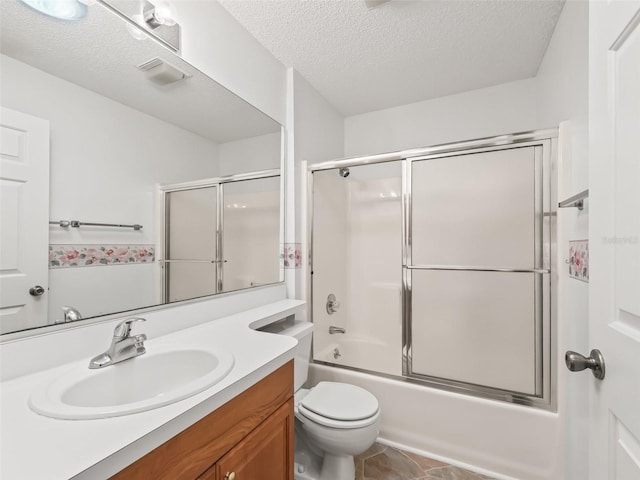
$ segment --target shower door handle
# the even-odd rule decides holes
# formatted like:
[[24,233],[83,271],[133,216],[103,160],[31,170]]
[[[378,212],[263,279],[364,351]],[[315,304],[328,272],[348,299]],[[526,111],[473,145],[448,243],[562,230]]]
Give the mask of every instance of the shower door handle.
[[594,377],[600,380],[604,379],[605,375],[605,362],[602,353],[597,349],[592,349],[588,358],[574,351],[567,351],[565,355],[565,362],[568,369],[573,372],[580,371],[587,369],[592,370]]

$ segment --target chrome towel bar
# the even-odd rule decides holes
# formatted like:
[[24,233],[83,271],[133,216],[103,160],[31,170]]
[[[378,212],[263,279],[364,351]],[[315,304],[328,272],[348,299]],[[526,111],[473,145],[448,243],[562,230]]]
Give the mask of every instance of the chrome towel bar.
[[576,207],[580,210],[583,210],[584,206],[584,201],[589,195],[589,190],[587,189],[559,203],[558,206],[560,208],[567,208]]
[[86,222],[82,222],[75,220],[61,220],[57,221],[49,221],[49,224],[54,225],[58,225],[63,228],[70,228],[68,227],[78,228],[82,226],[95,226],[106,227],[127,228],[131,228],[135,230],[141,230],[144,226],[137,224],[130,225],[120,224],[98,223]]

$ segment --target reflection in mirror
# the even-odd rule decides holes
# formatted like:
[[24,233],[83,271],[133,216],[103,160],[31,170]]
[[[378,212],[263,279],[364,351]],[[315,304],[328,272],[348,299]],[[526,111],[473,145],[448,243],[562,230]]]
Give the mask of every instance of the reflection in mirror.
[[280,210],[280,177],[266,177],[222,184],[224,212],[223,219],[222,270],[221,291],[229,291],[272,283],[278,281],[280,232],[278,227]]
[[[63,21],[47,17],[17,1],[0,3],[2,22],[0,45],[0,100],[2,112],[0,151],[2,220],[0,258],[0,332],[5,333],[49,325],[82,315],[84,319],[162,304],[164,294],[161,249],[164,224],[160,186],[281,168],[281,126],[151,39],[139,40],[130,35],[131,26],[99,3],[89,6],[85,17],[76,21]],[[229,214],[224,233],[229,255],[237,255],[232,246],[242,247],[236,273],[228,271],[228,282],[220,286],[220,272],[216,263],[201,290],[180,289],[176,265],[171,265],[175,295],[168,297],[169,302],[282,280],[277,246],[267,248],[256,239],[245,237],[263,229],[280,242],[282,212],[266,214],[256,213],[248,225]],[[197,239],[213,259],[221,255],[217,219],[206,225],[174,211],[174,233],[181,229],[198,232],[207,228],[207,236],[184,234],[185,245],[170,239],[171,248],[195,251],[188,241]],[[151,80],[149,65],[163,64],[182,72],[176,82],[161,86]],[[94,225],[60,226],[59,220],[141,227],[137,229]],[[276,180],[277,201],[260,207],[280,209],[280,183]],[[205,209],[218,211],[218,196],[214,193]],[[242,192],[232,192],[258,196],[263,193],[262,187]],[[178,249],[171,254],[184,255]]]
[[278,169],[196,182],[190,185],[184,183],[174,186],[163,186],[164,198],[164,243],[161,248],[162,254],[164,301],[174,301],[279,282],[280,208],[280,177]]
[[213,186],[166,192],[165,203],[165,233],[164,259],[160,260],[164,265],[164,301],[177,301],[217,293],[217,227],[218,208],[217,201],[218,187]]

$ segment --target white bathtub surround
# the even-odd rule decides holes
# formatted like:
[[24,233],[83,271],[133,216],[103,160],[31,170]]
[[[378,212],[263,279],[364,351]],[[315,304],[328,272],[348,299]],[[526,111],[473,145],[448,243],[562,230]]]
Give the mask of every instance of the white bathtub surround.
[[57,420],[35,414],[27,405],[29,395],[38,386],[51,380],[76,365],[83,364],[107,347],[115,325],[120,319],[12,341],[0,345],[4,380],[1,385],[1,415],[3,420],[0,477],[10,479],[84,479],[107,478],[205,416],[293,358],[294,340],[288,337],[266,334],[253,329],[295,313],[303,306],[304,302],[284,299],[284,285],[280,285],[251,292],[146,313],[147,322],[136,326],[137,332],[147,334],[149,339],[145,344],[148,351],[170,345],[189,345],[194,342],[216,348],[229,350],[235,357],[234,369],[221,382],[194,396],[167,406],[141,413],[108,419],[69,421]]

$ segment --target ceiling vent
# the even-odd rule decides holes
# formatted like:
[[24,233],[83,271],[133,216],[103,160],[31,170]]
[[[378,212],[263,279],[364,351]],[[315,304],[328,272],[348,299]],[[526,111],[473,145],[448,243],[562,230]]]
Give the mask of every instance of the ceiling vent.
[[189,78],[191,75],[183,71],[171,64],[157,57],[138,65],[138,68],[144,72],[149,80],[159,85],[164,86]]

